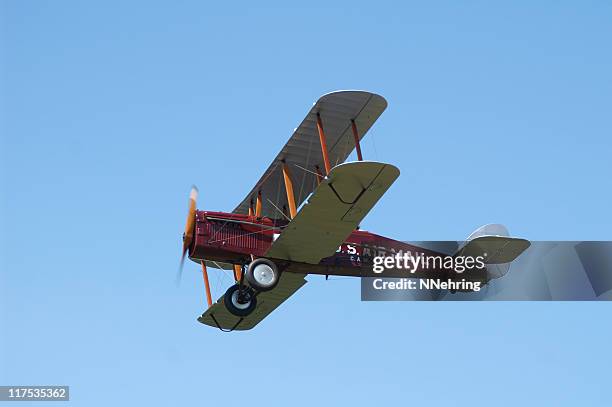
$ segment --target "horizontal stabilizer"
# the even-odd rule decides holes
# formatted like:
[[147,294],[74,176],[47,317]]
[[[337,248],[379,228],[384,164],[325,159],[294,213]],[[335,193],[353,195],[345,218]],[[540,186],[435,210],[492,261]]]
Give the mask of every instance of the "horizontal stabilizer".
[[502,236],[488,236],[484,235],[470,240],[464,247],[459,250],[455,256],[467,256],[474,257],[483,256],[485,264],[498,264],[509,263],[516,259],[518,256],[530,246],[530,242],[525,239]]

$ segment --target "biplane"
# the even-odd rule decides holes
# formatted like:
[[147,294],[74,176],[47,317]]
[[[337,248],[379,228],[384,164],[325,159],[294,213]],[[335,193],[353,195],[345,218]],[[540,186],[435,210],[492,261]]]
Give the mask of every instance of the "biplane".
[[[388,103],[382,96],[364,91],[339,91],[323,95],[314,105],[253,188],[231,213],[196,210],[197,188],[192,188],[187,220],[183,240],[183,248],[179,278],[185,256],[200,265],[204,279],[208,308],[197,321],[224,330],[247,330],[254,327],[304,285],[307,274],[363,277],[371,274],[373,256],[389,250],[428,250],[359,229],[360,223],[399,176],[400,172],[393,164],[364,160],[360,144],[361,140],[386,108]],[[488,264],[506,264],[518,256],[529,244],[527,240],[483,233],[470,236],[468,245],[460,250],[486,250],[497,255],[488,259]],[[213,304],[208,276],[208,267],[221,268],[233,271],[234,282],[218,300]],[[471,277],[485,282],[497,276],[486,271]],[[344,162],[355,149],[357,161]],[[423,277],[418,272],[414,277]]]

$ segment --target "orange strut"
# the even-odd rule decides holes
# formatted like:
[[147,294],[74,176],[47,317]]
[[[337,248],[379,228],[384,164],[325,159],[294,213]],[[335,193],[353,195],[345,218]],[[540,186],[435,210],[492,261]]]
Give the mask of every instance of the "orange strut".
[[322,154],[323,156],[326,173],[327,176],[331,169],[327,149],[326,140],[321,119],[319,113],[317,113],[317,127],[319,135],[321,147]]
[[236,282],[240,281],[241,277],[241,266],[239,265],[235,264],[233,265],[234,271],[234,277]]
[[296,206],[293,188],[292,181],[289,173],[289,169],[286,163],[283,160],[283,174],[285,186],[291,219],[295,217],[297,211]]
[[357,153],[357,156],[359,161],[363,161],[362,154],[360,146],[360,142],[356,125],[354,120],[351,120],[353,136],[354,136],[355,145]]
[[261,191],[259,191],[257,197],[256,204],[255,215],[257,218],[261,217],[262,207],[262,198]]
[[212,307],[212,299],[209,282],[207,270],[206,266],[204,261],[201,261],[203,277],[204,279],[207,298],[208,307]]

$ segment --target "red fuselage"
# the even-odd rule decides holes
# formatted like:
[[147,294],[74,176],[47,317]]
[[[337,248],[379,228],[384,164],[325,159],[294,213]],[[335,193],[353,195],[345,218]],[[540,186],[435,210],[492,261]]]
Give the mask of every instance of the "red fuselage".
[[[263,218],[240,214],[208,211],[196,211],[196,220],[195,235],[189,250],[189,257],[195,261],[205,260],[228,264],[248,264],[251,260],[251,255],[258,257],[265,257],[273,242],[287,224],[288,220]],[[355,230],[332,256],[324,258],[317,264],[297,263],[282,259],[272,259],[288,271],[310,274],[350,276],[360,277],[371,276],[373,260],[375,256],[389,256],[399,252],[422,253],[426,255],[444,255],[444,254],[364,231]],[[440,276],[440,270],[415,271],[410,277],[426,277],[434,275]],[[407,277],[402,272],[397,274],[385,272],[385,276]],[[480,281],[485,276],[471,276]]]

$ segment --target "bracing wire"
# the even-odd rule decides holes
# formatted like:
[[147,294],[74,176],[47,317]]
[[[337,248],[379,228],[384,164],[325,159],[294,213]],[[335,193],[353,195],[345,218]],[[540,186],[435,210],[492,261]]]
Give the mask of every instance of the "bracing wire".
[[291,221],[291,219],[281,210],[270,200],[268,198],[269,203],[284,217],[289,221]]

